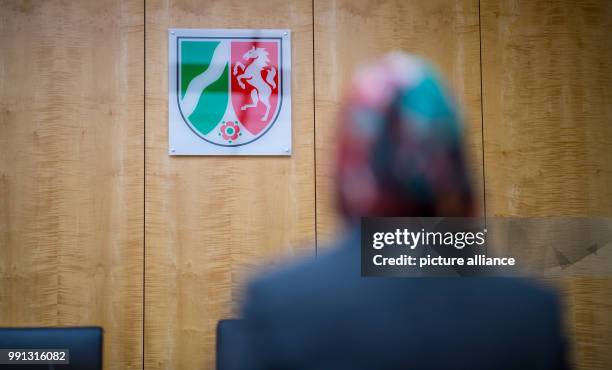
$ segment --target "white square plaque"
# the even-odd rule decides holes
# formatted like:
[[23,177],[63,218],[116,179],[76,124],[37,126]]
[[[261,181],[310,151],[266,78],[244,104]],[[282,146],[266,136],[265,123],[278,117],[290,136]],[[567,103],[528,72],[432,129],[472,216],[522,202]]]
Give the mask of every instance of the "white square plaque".
[[291,155],[291,34],[289,30],[269,29],[169,29],[169,155]]

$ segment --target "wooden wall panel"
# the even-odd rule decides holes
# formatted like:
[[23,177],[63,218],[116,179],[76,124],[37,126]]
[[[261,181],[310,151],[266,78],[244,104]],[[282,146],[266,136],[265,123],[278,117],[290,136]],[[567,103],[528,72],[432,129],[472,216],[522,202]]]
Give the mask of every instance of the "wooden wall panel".
[[612,215],[612,131],[612,3],[604,0],[558,1],[530,1],[484,1],[482,5],[483,49],[483,86],[487,204],[490,214],[543,216],[560,215]]
[[386,52],[397,49],[411,52],[431,60],[448,80],[458,99],[465,109],[469,134],[467,138],[475,185],[479,188],[479,200],[483,200],[482,191],[482,168],[479,37],[478,0],[397,1],[389,0],[316,0],[314,4],[315,21],[316,161],[317,204],[317,236],[319,244],[329,240],[339,227],[339,221],[334,210],[333,177],[334,155],[337,115],[343,92],[355,67],[359,64],[380,56]]
[[104,360],[106,369],[134,369],[142,367],[143,209],[143,81],[143,1],[1,1],[0,7],[0,326],[57,326],[100,325],[105,329]]
[[[255,266],[299,253],[314,254],[314,154],[312,28],[311,0],[271,1],[218,0],[214,1],[160,0],[146,2],[146,230],[145,365],[147,369],[213,369],[216,320],[236,315],[244,278]],[[168,157],[167,68],[168,27],[210,28],[292,28],[293,118],[293,155],[289,157]]]
[[[612,131],[612,3],[604,0],[587,0],[573,1],[525,0],[521,1],[482,1],[481,8],[483,66],[484,142],[487,211],[488,215],[537,216],[612,216]],[[576,361],[580,369],[605,369],[612,363],[612,280],[608,278],[585,278],[566,278],[562,283],[566,290],[567,317],[575,340]]]

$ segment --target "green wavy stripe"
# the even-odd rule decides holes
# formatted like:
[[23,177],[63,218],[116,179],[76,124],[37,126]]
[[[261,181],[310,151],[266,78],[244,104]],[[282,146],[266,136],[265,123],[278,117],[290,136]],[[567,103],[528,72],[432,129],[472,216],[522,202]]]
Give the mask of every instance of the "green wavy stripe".
[[[223,118],[229,99],[228,83],[229,73],[227,63],[221,77],[216,81],[204,89],[196,107],[192,114],[188,118],[194,128],[204,135],[210,133]],[[215,49],[220,42],[196,41],[181,41],[181,82],[180,86],[181,98],[183,98],[190,81],[208,69]]]

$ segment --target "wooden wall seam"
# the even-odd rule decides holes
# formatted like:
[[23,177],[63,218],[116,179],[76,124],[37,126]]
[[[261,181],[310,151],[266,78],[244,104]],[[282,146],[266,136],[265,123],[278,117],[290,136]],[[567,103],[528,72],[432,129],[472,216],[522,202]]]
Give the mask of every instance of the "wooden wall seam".
[[143,122],[144,120],[143,129],[143,205],[143,236],[142,234],[143,242],[142,259],[143,263],[142,267],[143,271],[142,278],[142,296],[143,294],[142,304],[142,370],[145,370],[146,344],[146,324],[146,308],[145,306],[146,300],[146,233],[146,163],[147,159],[146,154],[146,144],[147,140],[146,131],[147,91],[146,78],[147,52],[146,54],[147,26],[147,21],[146,6],[147,0],[143,0]]
[[481,191],[482,203],[482,214],[486,222],[487,213],[486,190],[486,171],[485,156],[484,123],[484,108],[483,85],[483,69],[482,56],[483,52],[482,45],[482,29],[481,6],[481,0],[478,0],[478,25],[479,43],[480,87],[480,111],[481,127],[480,131],[481,143],[482,181],[482,187]]
[[315,48],[316,41],[315,38],[315,0],[311,0],[312,26],[312,87],[313,95],[312,99],[313,105],[313,134],[315,142],[313,144],[313,159],[314,191],[314,236],[315,256],[317,256],[319,243],[318,235],[317,208],[317,174],[316,135],[316,71]]

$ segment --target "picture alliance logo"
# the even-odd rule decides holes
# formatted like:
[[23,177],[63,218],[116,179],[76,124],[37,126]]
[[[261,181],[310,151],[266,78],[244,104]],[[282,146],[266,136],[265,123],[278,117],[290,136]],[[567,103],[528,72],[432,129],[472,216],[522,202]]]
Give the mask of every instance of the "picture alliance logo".
[[381,276],[389,277],[458,276],[492,276],[501,274],[510,275],[520,271],[519,257],[512,251],[499,248],[500,239],[509,234],[509,229],[500,227],[481,218],[405,218],[382,217],[378,218],[363,218],[361,228],[361,266],[362,276],[368,277]]

